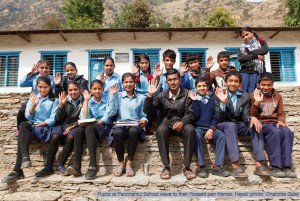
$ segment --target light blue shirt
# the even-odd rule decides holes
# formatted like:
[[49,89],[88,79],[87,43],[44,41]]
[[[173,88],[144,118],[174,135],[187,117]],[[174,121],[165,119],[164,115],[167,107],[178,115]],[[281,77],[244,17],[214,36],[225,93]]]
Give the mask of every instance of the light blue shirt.
[[[122,85],[121,76],[118,74],[114,72],[113,73],[112,75],[109,79],[106,74],[106,73],[104,74],[105,82],[104,84],[103,82],[104,88],[104,90],[103,95],[107,96],[109,95],[109,91],[110,87],[114,85],[115,84],[117,84],[118,88],[118,91],[121,92],[123,90]],[[96,79],[100,79],[100,75],[99,74],[96,78]]]
[[[228,91],[228,95],[230,98],[233,105],[234,110],[236,113],[237,98],[237,96],[243,94],[239,91],[235,91],[237,92],[234,94],[233,94]],[[226,104],[224,104],[220,103],[220,107],[222,111],[225,111],[226,107]]]
[[202,96],[198,94],[197,95],[197,100],[201,101],[204,96],[205,101],[205,105],[209,100],[210,99],[209,95]]
[[[41,76],[40,74],[36,74],[32,76],[28,79],[27,78],[28,75],[24,76],[20,81],[20,82],[19,86],[22,87],[32,87],[32,91],[36,94],[39,94],[37,87],[37,78]],[[47,77],[51,80],[51,87],[54,94],[55,94],[55,88],[54,79],[52,75],[48,75]]]
[[184,72],[186,73],[182,76],[181,77],[181,86],[188,89],[193,91],[196,92],[195,85],[195,80],[192,76],[189,71],[188,72]]
[[159,85],[158,89],[158,93],[162,91],[168,90],[169,88],[166,82],[166,74],[167,72],[165,68],[160,69],[162,70],[162,76],[161,74],[159,83],[158,87]]
[[144,95],[134,93],[134,95],[130,98],[124,90],[123,92],[119,92],[119,93],[109,97],[114,100],[114,114],[117,114],[117,121],[133,121],[144,120],[148,121],[146,117],[146,115],[143,111],[144,99],[145,99]]
[[81,95],[77,101],[75,101],[68,95],[67,97],[70,103],[72,103],[72,104],[76,109],[77,105],[81,102],[82,99],[82,97]]
[[140,79],[140,83],[136,83],[136,92],[144,95],[145,96],[147,95],[148,91],[149,82],[147,76],[148,75],[141,72],[142,73],[136,75],[139,75]]
[[[97,121],[102,120],[103,120],[105,124],[112,124],[111,118],[113,115],[113,104],[112,99],[109,103],[107,96],[102,96],[100,103],[97,103],[94,98],[93,96],[92,96],[89,101],[88,106],[88,117],[86,118],[95,118]],[[82,113],[82,109],[79,118],[82,119],[86,119]]]
[[29,120],[30,124],[34,124],[35,125],[43,122],[47,123],[49,127],[53,127],[55,124],[55,117],[58,106],[59,101],[56,99],[53,101],[49,99],[49,96],[45,97],[47,98],[42,98],[40,94],[39,94],[36,96],[40,99],[38,104],[35,109],[34,114],[30,115],[29,111],[32,105],[32,102],[30,98],[29,101],[28,101],[25,112],[25,117]]

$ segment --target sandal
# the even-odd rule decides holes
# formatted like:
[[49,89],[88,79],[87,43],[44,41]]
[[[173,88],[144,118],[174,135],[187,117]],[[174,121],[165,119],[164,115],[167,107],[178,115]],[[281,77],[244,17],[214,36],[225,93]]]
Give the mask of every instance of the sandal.
[[267,170],[265,166],[262,165],[258,167],[257,166],[254,172],[255,175],[264,176],[270,176],[270,174],[268,170]]
[[132,177],[136,174],[135,173],[133,169],[132,166],[126,166],[126,177]]
[[119,177],[123,174],[125,173],[125,167],[117,166],[113,171],[113,175],[117,177]]
[[247,178],[248,176],[246,172],[239,166],[237,167],[236,168],[232,170],[231,175],[236,178]]
[[160,178],[163,179],[170,179],[171,177],[171,172],[170,167],[164,167],[160,175]]
[[196,174],[188,167],[186,167],[182,169],[183,173],[183,175],[187,178],[185,179],[190,180],[196,177]]

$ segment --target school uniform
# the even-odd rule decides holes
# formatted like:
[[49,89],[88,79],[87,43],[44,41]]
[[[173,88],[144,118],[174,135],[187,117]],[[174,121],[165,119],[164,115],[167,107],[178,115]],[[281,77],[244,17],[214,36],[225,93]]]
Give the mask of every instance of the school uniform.
[[[68,83],[71,81],[68,76],[64,76],[61,81],[58,85],[55,85],[55,94],[57,98],[59,94],[64,91],[65,92],[67,93]],[[88,85],[88,81],[82,76],[84,75],[76,75],[74,79],[79,85],[80,90],[83,92],[85,90],[89,90]]]
[[[118,74],[114,72],[113,73],[112,75],[109,79],[106,74],[105,72],[104,74],[105,82],[103,84],[104,90],[103,95],[108,96],[109,96],[109,93],[110,87],[114,85],[115,84],[117,84],[118,88],[118,90],[120,93],[123,89],[122,86],[121,76]],[[99,75],[95,78],[100,80],[100,75]]]
[[[136,87],[135,89],[136,93],[143,94],[141,95],[147,96],[148,91],[149,81],[147,77],[148,75],[149,77],[149,73],[145,74],[144,73],[139,71],[136,76],[140,77],[139,78],[139,82],[136,82]],[[153,75],[152,72],[151,75]]]
[[[197,94],[197,100],[192,100],[192,108],[195,119],[194,125],[195,127],[197,137],[196,138],[196,150],[198,165],[203,166],[205,165],[203,149],[203,142],[205,134],[210,128],[216,128],[217,124],[215,117],[215,100],[213,95],[199,96],[201,95]],[[212,139],[216,145],[216,155],[215,166],[224,166],[225,146],[225,134],[217,128],[213,133],[213,137]]]
[[228,93],[228,98],[225,105],[221,104],[219,99],[216,96],[215,106],[217,123],[217,128],[225,133],[225,138],[226,144],[230,159],[233,163],[239,161],[239,153],[237,139],[238,141],[238,136],[246,136],[251,135],[252,142],[255,159],[256,161],[260,161],[265,160],[264,156],[263,151],[264,146],[263,135],[257,133],[254,127],[250,128],[249,124],[251,119],[250,112],[250,98],[247,92],[242,93],[238,91],[234,94]]

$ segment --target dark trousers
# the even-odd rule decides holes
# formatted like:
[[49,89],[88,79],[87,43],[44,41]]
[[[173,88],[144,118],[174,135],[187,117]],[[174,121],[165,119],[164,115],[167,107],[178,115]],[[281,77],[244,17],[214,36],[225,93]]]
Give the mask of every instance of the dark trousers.
[[128,154],[127,159],[131,161],[134,159],[134,156],[137,148],[140,131],[140,130],[138,127],[132,126],[127,128],[120,127],[114,128],[113,135],[115,150],[117,155],[118,161],[119,162],[124,162],[124,157],[125,147],[124,142],[127,138],[128,139],[127,146],[127,150]]
[[265,137],[267,144],[267,148],[268,156],[271,166],[286,167],[291,167],[292,165],[292,161],[291,157],[293,144],[294,137],[294,133],[287,127],[280,126],[278,129],[275,124],[269,124],[263,123],[263,134]]
[[260,74],[256,73],[241,73],[242,79],[242,88],[243,92],[248,92],[249,94],[253,92],[257,86],[258,79],[258,75]]
[[167,124],[160,124],[156,131],[156,135],[158,144],[159,152],[162,159],[162,162],[165,167],[169,167],[170,162],[169,155],[169,137],[173,135],[178,135],[183,138],[184,142],[183,141],[184,147],[184,159],[183,164],[187,167],[189,167],[191,162],[192,154],[194,153],[196,142],[196,135],[194,127],[192,124],[186,124],[183,129],[184,130],[180,133],[176,133],[171,129],[169,128]]
[[238,162],[239,160],[238,140],[238,136],[244,136],[251,135],[252,142],[255,160],[256,161],[261,161],[265,160],[264,153],[263,155],[264,145],[263,133],[258,133],[256,132],[254,127],[250,128],[248,124],[246,124],[243,122],[222,122],[217,125],[217,128],[224,132],[225,133],[225,137],[226,145],[231,162]]
[[[216,145],[216,156],[215,165],[219,166],[223,166],[224,165],[225,149],[225,134],[221,131],[217,129],[213,133],[213,137],[212,139],[213,141]],[[209,128],[197,127],[196,130],[196,136],[197,134],[196,141],[196,152],[198,164],[199,166],[203,166],[205,165],[203,149],[203,143],[205,134]]]
[[20,128],[19,128],[21,123],[25,121],[28,121],[25,116],[26,105],[27,105],[28,100],[27,100],[23,103],[22,103],[21,107],[20,107],[18,112],[17,115],[17,130],[20,130]]

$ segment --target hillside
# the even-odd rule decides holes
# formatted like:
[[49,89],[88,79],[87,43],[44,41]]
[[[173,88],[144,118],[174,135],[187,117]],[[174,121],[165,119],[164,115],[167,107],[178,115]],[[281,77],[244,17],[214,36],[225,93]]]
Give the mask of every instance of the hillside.
[[[201,26],[202,21],[206,20],[213,8],[217,6],[221,6],[227,9],[234,15],[238,22],[239,26],[249,25],[254,26],[282,26],[282,18],[285,12],[285,8],[284,1],[280,0],[266,0],[262,3],[258,4],[252,4],[248,3],[244,0],[172,0],[146,0],[153,8],[158,13],[168,21],[172,23],[175,18],[180,19],[187,19],[195,26]],[[20,0],[16,1],[10,0],[0,0],[0,30],[7,30],[32,29],[43,29],[43,20],[51,14],[52,14],[59,18],[62,23],[64,20],[64,16],[62,10],[63,4],[65,0],[57,0],[53,1],[43,0]],[[128,0],[104,0],[105,13],[104,14],[103,27],[107,27],[117,13],[119,13],[122,6]]]

